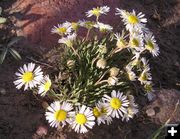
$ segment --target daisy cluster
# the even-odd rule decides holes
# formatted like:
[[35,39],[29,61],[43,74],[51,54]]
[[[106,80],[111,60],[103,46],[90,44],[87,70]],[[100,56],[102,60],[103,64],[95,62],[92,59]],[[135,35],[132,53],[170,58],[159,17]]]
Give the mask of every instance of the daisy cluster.
[[[117,8],[115,15],[120,16],[125,26],[124,31],[115,33],[112,26],[101,22],[99,17],[107,15],[111,8],[105,6],[90,9],[86,14],[87,18],[95,17],[95,21],[84,20],[80,20],[77,22],[66,22],[53,27],[51,32],[60,35],[58,42],[65,51],[61,61],[56,65],[60,71],[55,75],[51,75],[53,80],[49,79],[49,75],[44,75],[40,66],[37,66],[33,63],[25,64],[14,74],[18,77],[14,83],[17,89],[24,87],[24,90],[31,90],[43,97],[47,97],[53,101],[46,109],[45,116],[50,125],[50,126],[58,128],[68,125],[78,133],[85,133],[95,125],[106,124],[108,125],[112,123],[113,118],[120,119],[123,121],[128,121],[134,117],[139,111],[133,95],[134,85],[142,86],[149,96],[153,91],[152,80],[149,62],[144,55],[148,52],[151,53],[153,57],[159,56],[159,48],[154,37],[152,32],[146,27],[147,18],[141,12],[137,14],[134,10],[130,12]],[[81,28],[88,30],[85,38],[77,37]],[[92,32],[93,37],[89,36]],[[60,64],[62,68],[58,67]]]

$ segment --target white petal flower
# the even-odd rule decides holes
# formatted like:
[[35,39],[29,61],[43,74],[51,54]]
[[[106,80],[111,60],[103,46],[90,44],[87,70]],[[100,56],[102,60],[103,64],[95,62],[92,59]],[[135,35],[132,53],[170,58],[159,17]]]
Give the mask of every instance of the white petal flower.
[[129,106],[127,109],[127,113],[125,114],[124,115],[122,119],[123,121],[126,120],[126,122],[127,122],[134,117],[134,115],[138,113],[138,111],[139,111],[137,107],[135,107]]
[[80,26],[88,29],[92,29],[94,27],[95,23],[95,22],[92,21],[80,20],[79,23]]
[[98,17],[103,14],[105,14],[105,15],[109,12],[110,8],[106,6],[101,7],[93,8],[93,9],[88,11],[87,13],[86,11],[86,16],[89,17],[93,16],[93,15],[97,17]]
[[118,33],[115,34],[115,39],[117,40],[116,45],[118,48],[123,49],[128,47],[128,43],[126,41],[125,34],[123,30],[122,34]]
[[144,30],[145,28],[145,24],[147,21],[147,19],[143,17],[145,16],[145,15],[141,13],[141,12],[136,15],[135,11],[133,10],[132,12],[128,12],[124,10],[122,10],[118,8],[116,8],[117,13],[116,14],[116,15],[120,15],[121,19],[122,18],[127,30],[130,30],[128,31],[133,32],[135,30]]
[[135,49],[135,50],[140,52],[144,50],[144,46],[143,48],[144,43],[143,38],[143,34],[139,34],[135,33],[136,34],[131,34],[130,37],[130,41],[129,42],[130,48]]
[[66,22],[62,24],[58,24],[58,26],[54,26],[51,31],[53,33],[55,33],[61,35],[61,36],[66,35],[70,33],[71,33],[72,28],[70,23],[68,22]]
[[71,47],[73,44],[74,39],[75,40],[77,35],[75,34],[77,33],[72,33],[74,34],[68,35],[67,37],[63,37],[57,41],[59,42],[57,43],[61,43],[64,44],[69,47]]
[[158,56],[160,52],[159,53],[159,48],[153,35],[151,34],[153,33],[149,33],[145,35],[145,43],[146,41],[145,48],[151,53],[152,53],[153,56]]
[[40,67],[41,66],[39,66],[35,68],[35,64],[34,63],[30,63],[26,65],[24,64],[19,70],[19,72],[16,72],[15,75],[16,75],[18,79],[15,82],[14,80],[14,84],[15,84],[17,89],[20,89],[24,84],[24,87],[25,85],[24,90],[27,90],[29,88],[31,89],[35,87],[39,84],[40,84],[40,83],[43,78],[43,73]]
[[127,96],[123,95],[123,93],[118,92],[120,91],[116,92],[114,89],[111,93],[111,97],[107,95],[104,95],[103,98],[102,98],[105,103],[106,103],[107,115],[109,115],[114,118],[114,117],[118,118],[123,117],[123,115],[127,113],[127,108],[129,104],[129,101],[127,100]]
[[88,129],[86,128],[92,129],[95,124],[95,116],[94,118],[93,113],[90,109],[90,108],[83,105],[83,106],[78,108],[78,111],[71,113],[71,120],[70,124],[73,130],[74,128],[75,132],[80,133],[84,133],[88,132]]
[[107,125],[108,125],[112,122],[112,118],[108,115],[107,116],[107,112],[105,103],[104,103],[100,101],[99,101],[93,109],[93,113],[97,120],[97,124],[100,125],[101,123],[105,124],[107,121]]
[[48,75],[46,75],[43,80],[42,79],[40,86],[39,84],[39,89],[38,94],[42,95],[40,96],[45,96],[48,91],[50,90],[51,84],[52,84],[50,79]]
[[129,80],[132,81],[136,81],[137,76],[136,75],[132,70],[132,67],[129,65],[126,66],[126,70]]
[[73,106],[72,108],[72,104],[65,102],[64,101],[61,105],[61,102],[57,101],[56,101],[52,103],[51,104],[47,109],[47,112],[45,113],[46,119],[49,122],[50,126],[58,128],[60,126],[64,127],[65,126],[68,121],[69,123],[70,118],[69,120],[70,116],[70,112],[72,112]]
[[102,23],[98,22],[94,25],[94,27],[99,29],[100,31],[101,32],[112,31],[113,27],[107,24]]
[[146,84],[147,82],[152,80],[151,73],[150,72],[150,68],[148,67],[146,67],[140,75],[138,79],[141,83],[142,84]]

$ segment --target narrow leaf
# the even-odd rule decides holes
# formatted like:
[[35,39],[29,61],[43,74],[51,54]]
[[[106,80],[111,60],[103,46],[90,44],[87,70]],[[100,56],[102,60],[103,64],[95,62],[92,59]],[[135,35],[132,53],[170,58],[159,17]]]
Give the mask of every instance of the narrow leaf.
[[5,58],[7,54],[8,49],[9,48],[5,47],[2,52],[0,56],[0,64],[2,64],[5,59]]
[[9,48],[9,51],[16,60],[21,60],[21,56],[20,55],[17,51],[12,48]]
[[13,39],[9,42],[7,46],[9,47],[16,43],[25,37],[21,36],[16,36],[18,37],[11,38]]

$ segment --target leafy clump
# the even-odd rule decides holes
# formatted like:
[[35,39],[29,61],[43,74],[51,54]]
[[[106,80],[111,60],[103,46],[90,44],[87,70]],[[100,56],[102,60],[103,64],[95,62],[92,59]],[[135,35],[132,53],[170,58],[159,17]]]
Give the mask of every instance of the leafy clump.
[[[97,21],[90,21],[66,22],[52,28],[52,33],[57,33],[60,37],[58,42],[64,49],[63,56],[57,65],[58,71],[58,75],[46,75],[44,76],[41,68],[33,63],[26,64],[15,74],[19,77],[14,83],[19,90],[23,85],[25,90],[30,89],[42,96],[46,96],[55,101],[48,106],[45,114],[46,118],[52,127],[64,126],[68,123],[77,133],[85,133],[95,125],[95,119],[99,126],[101,123],[108,124],[112,123],[112,118],[116,118],[128,121],[131,118],[138,112],[138,107],[133,96],[133,91],[135,90],[135,86],[142,86],[147,93],[153,92],[152,85],[152,79],[148,62],[145,56],[148,51],[154,56],[159,55],[159,48],[157,45],[153,35],[145,25],[147,21],[143,13],[136,14],[135,11],[129,12],[117,8],[116,15],[120,15],[125,25],[124,30],[120,33],[115,33],[112,26],[100,22],[100,16],[105,15],[109,12],[110,8],[106,6],[94,8],[86,13],[88,17],[95,16]],[[83,38],[79,36],[80,29],[87,29],[86,37]]]

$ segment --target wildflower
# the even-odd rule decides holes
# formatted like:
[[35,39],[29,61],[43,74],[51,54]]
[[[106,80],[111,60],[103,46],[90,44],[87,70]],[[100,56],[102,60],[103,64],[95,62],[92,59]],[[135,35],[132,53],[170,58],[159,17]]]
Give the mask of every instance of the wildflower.
[[136,74],[132,71],[132,67],[129,65],[126,66],[126,70],[129,80],[131,81],[135,81],[136,79]]
[[106,67],[107,63],[105,59],[103,58],[102,58],[98,60],[96,64],[97,67],[103,69]]
[[112,77],[109,77],[107,81],[109,85],[113,86],[113,85],[117,84],[118,80],[118,78],[114,76],[110,76]]
[[92,29],[94,27],[95,23],[96,22],[91,21],[87,21],[83,20],[84,21],[79,21],[79,25],[83,27],[88,29]]
[[72,112],[73,106],[72,108],[72,104],[65,102],[62,103],[62,105],[60,101],[56,101],[52,103],[51,104],[47,109],[47,112],[45,113],[46,119],[49,122],[50,126],[58,128],[60,126],[64,127],[68,121],[69,124],[70,112]]
[[112,31],[113,27],[107,24],[102,23],[98,22],[94,25],[94,27],[99,29],[100,31],[101,32]]
[[146,41],[145,48],[151,53],[152,53],[153,56],[158,56],[160,52],[159,53],[159,48],[156,42],[156,40],[155,40],[153,35],[151,34],[153,33],[148,33],[150,34],[146,34],[145,37],[145,43]]
[[19,72],[16,72],[15,75],[16,75],[18,79],[15,82],[14,80],[14,84],[15,84],[17,89],[19,89],[24,85],[25,85],[24,90],[27,90],[28,88],[32,89],[32,88],[37,86],[39,83],[40,85],[40,83],[43,78],[43,73],[39,65],[36,69],[35,66],[35,64],[34,63],[30,63],[26,65],[24,64],[19,70]]
[[151,73],[150,72],[150,68],[148,67],[146,67],[140,75],[138,79],[141,83],[142,84],[146,84],[146,82],[152,80]]
[[116,77],[119,73],[120,69],[119,71],[119,68],[113,67],[109,70],[110,72],[110,76],[115,76]]
[[147,19],[143,17],[146,16],[140,12],[140,13],[136,15],[135,11],[133,10],[132,12],[128,12],[124,10],[122,10],[118,8],[116,8],[116,12],[117,11],[116,15],[120,15],[121,19],[122,18],[127,30],[129,30],[131,32],[134,30],[142,30],[144,28],[145,24],[147,21]]
[[135,114],[137,114],[139,110],[138,109],[137,107],[129,106],[127,109],[127,113],[123,115],[125,116],[122,117],[122,121],[126,120],[126,122],[130,120],[130,117],[132,119],[133,118]]
[[38,94],[42,95],[40,96],[45,96],[46,94],[50,89],[52,82],[51,84],[51,80],[50,80],[48,75],[46,75],[43,80],[42,79],[40,86],[39,84],[39,89]]
[[66,22],[62,24],[58,24],[58,26],[54,26],[51,31],[53,33],[55,33],[61,35],[61,36],[66,35],[70,33],[71,33],[71,31],[72,29],[70,24],[68,23],[70,22]]
[[143,40],[143,35],[141,34],[142,35],[134,34],[132,35],[130,35],[130,40],[129,44],[131,48],[136,49],[136,51],[142,51],[144,49],[143,46],[144,45]]
[[154,90],[152,86],[152,82],[151,81],[147,81],[144,86],[145,91],[148,93],[154,92]]
[[94,118],[93,113],[90,109],[90,108],[83,105],[82,107],[79,107],[79,111],[72,113],[71,114],[72,119],[71,120],[71,124],[70,122],[71,127],[76,131],[74,132],[80,133],[84,133],[88,132],[88,129],[86,128],[92,129],[92,128],[95,124],[94,119],[95,121],[95,116]]
[[68,37],[63,37],[57,41],[59,42],[57,43],[61,43],[64,44],[69,47],[72,47],[73,43],[73,42],[76,38],[77,35],[74,33],[70,35],[66,36]]
[[118,91],[117,93],[114,89],[111,93],[111,97],[107,95],[104,95],[103,98],[102,98],[105,103],[106,103],[107,115],[111,115],[111,117],[113,117],[114,119],[114,117],[118,118],[122,117],[124,116],[122,115],[127,113],[127,108],[129,104],[129,101],[127,100],[127,96],[123,95],[124,94]]
[[115,37],[117,41],[116,44],[117,47],[121,49],[127,48],[127,43],[125,39],[125,38],[124,34],[125,36],[124,31],[122,34],[118,33],[115,34]]
[[99,101],[93,109],[93,114],[96,118],[97,119],[97,123],[99,126],[102,122],[104,125],[107,121],[108,126],[112,121],[112,118],[111,117],[107,115],[107,111],[105,107],[105,104],[104,103]]
[[93,8],[93,9],[88,11],[87,13],[86,11],[86,16],[89,17],[93,16],[93,15],[97,17],[98,17],[103,14],[105,14],[105,15],[109,12],[110,8],[106,6],[101,7]]

